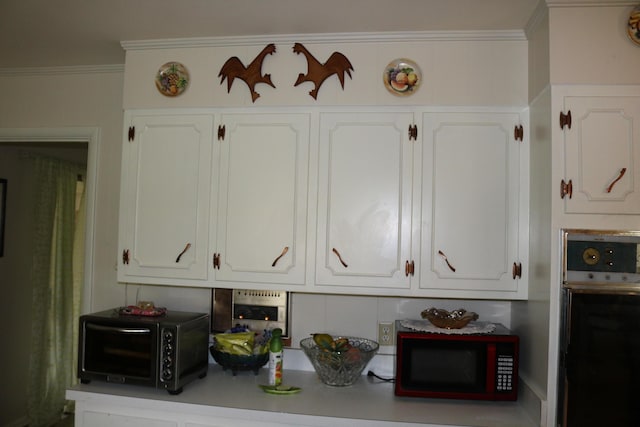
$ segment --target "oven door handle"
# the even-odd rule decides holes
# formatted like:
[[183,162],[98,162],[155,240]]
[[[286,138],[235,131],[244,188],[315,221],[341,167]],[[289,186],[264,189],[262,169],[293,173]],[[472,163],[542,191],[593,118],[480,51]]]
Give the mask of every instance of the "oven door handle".
[[134,328],[118,327],[108,326],[93,324],[90,323],[85,326],[89,329],[106,332],[112,332],[130,334],[147,334],[152,331],[148,328]]

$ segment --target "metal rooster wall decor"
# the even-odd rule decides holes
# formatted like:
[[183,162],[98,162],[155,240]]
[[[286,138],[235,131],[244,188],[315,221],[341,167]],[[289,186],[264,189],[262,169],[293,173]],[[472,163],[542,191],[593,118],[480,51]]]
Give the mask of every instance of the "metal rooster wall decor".
[[324,64],[320,63],[301,43],[295,43],[292,50],[297,54],[302,54],[307,58],[308,68],[307,74],[300,73],[294,85],[294,87],[308,81],[314,83],[314,89],[308,93],[315,99],[317,99],[318,90],[325,80],[332,75],[336,74],[344,90],[345,73],[351,78],[351,72],[353,68],[349,60],[341,52],[333,52]]
[[222,67],[218,75],[221,78],[220,85],[227,79],[227,88],[229,93],[232,85],[235,78],[242,80],[246,83],[249,88],[253,103],[261,95],[254,90],[257,83],[264,83],[269,85],[275,89],[275,85],[272,83],[270,74],[262,74],[262,64],[266,55],[275,53],[276,49],[275,44],[268,44],[246,68],[239,58],[233,56],[227,60]]

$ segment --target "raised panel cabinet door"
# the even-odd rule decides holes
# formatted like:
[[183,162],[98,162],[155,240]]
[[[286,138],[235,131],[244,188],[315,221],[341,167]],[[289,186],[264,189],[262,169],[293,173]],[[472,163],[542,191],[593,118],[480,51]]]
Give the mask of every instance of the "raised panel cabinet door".
[[306,114],[225,114],[220,118],[225,130],[225,138],[220,141],[221,159],[219,201],[218,205],[219,221],[217,231],[217,251],[220,255],[220,266],[216,273],[216,280],[265,283],[305,284],[307,195],[310,115]]
[[520,281],[512,279],[513,262],[521,262],[518,258],[520,212],[519,208],[520,186],[520,151],[522,142],[514,140],[514,126],[519,125],[519,114],[499,113],[439,113],[424,115],[424,127],[422,205],[423,224],[421,240],[421,264],[420,289],[463,290],[470,296],[481,296],[483,291],[516,292]]
[[213,117],[206,115],[199,116],[175,115],[132,116],[130,123],[135,132],[133,138],[124,137],[121,194],[120,247],[118,277],[121,281],[148,283],[181,283],[177,279],[203,280],[207,278],[208,264],[209,215],[212,161],[212,137]]
[[384,287],[402,289],[410,288],[410,277],[405,274],[406,261],[411,261],[411,207],[412,185],[411,155],[413,141],[409,141],[409,127],[413,122],[413,113],[324,113],[320,117],[318,203],[316,263],[316,286],[329,285],[376,288]]
[[566,96],[564,100],[564,114],[571,112],[571,126],[564,125],[564,142],[565,182],[571,182],[572,194],[564,196],[565,213],[639,214],[640,208],[640,96]]

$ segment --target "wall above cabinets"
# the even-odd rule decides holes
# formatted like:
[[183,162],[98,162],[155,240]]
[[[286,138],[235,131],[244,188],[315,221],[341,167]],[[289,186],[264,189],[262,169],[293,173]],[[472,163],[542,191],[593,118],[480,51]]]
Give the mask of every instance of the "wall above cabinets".
[[[507,106],[524,106],[528,104],[527,81],[528,44],[523,32],[424,32],[389,34],[329,34],[320,36],[298,35],[122,42],[126,52],[124,98],[124,110],[146,108],[254,107],[289,106],[372,106],[376,105],[415,106],[442,105]],[[338,74],[331,75],[322,84],[315,99],[308,95],[314,85],[310,81],[295,86],[299,75],[308,73],[309,60],[293,51],[294,43],[302,43],[319,62],[326,63],[335,51],[345,56],[352,66],[351,76],[344,76],[344,88],[340,83]],[[260,96],[254,102],[244,81],[236,79],[228,91],[228,80],[222,81],[220,73],[225,62],[234,57],[247,68],[270,43],[276,50],[262,58],[260,75],[269,74],[274,87],[261,83],[254,85]],[[389,63],[400,58],[407,58],[419,67],[422,80],[417,91],[409,96],[398,96],[389,92],[383,82],[383,75]],[[158,72],[167,62],[180,62],[189,71],[189,86],[181,95],[173,97],[164,96],[156,90],[155,79]]]

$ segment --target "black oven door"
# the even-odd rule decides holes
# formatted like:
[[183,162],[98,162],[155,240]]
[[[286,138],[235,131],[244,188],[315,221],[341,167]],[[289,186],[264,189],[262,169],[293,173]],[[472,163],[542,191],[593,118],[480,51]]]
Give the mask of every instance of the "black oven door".
[[155,385],[157,376],[157,328],[154,323],[147,326],[130,326],[119,324],[110,324],[106,322],[92,322],[88,321],[83,324],[81,335],[81,352],[79,360],[79,378],[85,382],[92,379],[99,379],[111,382],[130,383],[149,385]]
[[566,319],[563,343],[564,357],[564,368],[561,374],[561,387],[559,391],[563,396],[560,406],[562,425],[566,427],[640,426],[640,405],[638,401],[638,392],[640,384],[640,295],[630,292],[606,293],[590,290],[565,288],[563,292]]

